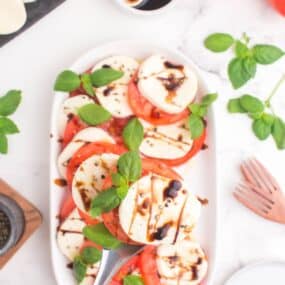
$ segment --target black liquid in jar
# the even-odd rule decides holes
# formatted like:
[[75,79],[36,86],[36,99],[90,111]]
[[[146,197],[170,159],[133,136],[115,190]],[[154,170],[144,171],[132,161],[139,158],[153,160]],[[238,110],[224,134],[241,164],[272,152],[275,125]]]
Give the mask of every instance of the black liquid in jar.
[[[168,4],[173,1],[171,0],[145,0],[145,2],[144,0],[140,6],[140,3],[137,7],[133,7],[140,10],[142,10],[149,11],[159,9]],[[129,0],[130,2],[133,0]]]
[[0,249],[2,249],[6,244],[9,239],[11,231],[11,226],[10,221],[8,217],[4,212],[0,210]]

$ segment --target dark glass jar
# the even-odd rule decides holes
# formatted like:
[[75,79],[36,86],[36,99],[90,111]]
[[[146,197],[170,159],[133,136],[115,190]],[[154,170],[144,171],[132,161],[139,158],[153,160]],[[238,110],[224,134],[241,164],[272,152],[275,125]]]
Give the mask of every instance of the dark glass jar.
[[17,244],[21,237],[24,231],[25,223],[24,215],[22,210],[17,203],[6,195],[0,194],[0,256],[4,255],[8,250]]

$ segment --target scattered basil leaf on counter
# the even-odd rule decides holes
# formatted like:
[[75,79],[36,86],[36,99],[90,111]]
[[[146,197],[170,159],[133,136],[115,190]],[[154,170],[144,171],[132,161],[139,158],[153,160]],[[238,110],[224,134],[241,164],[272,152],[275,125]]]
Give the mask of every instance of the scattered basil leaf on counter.
[[0,153],[5,154],[7,154],[8,150],[8,143],[7,136],[4,134],[0,133]]
[[81,80],[83,89],[85,90],[88,95],[93,96],[95,95],[94,89],[92,83],[90,74],[85,73],[81,75]]
[[85,226],[83,230],[83,233],[86,238],[100,245],[106,249],[116,249],[120,247],[122,245],[120,241],[115,238],[108,230],[103,223],[98,223],[100,224],[89,226]]
[[210,35],[206,38],[204,43],[205,45],[205,47],[214,52],[223,52],[227,50],[232,46],[234,42],[234,38],[231,35],[223,33],[216,33]]
[[4,134],[14,134],[19,133],[19,130],[15,123],[10,119],[5,117],[0,117],[0,132]]
[[140,121],[136,118],[130,120],[126,126],[123,131],[123,137],[125,145],[131,150],[138,150],[141,143],[143,139],[144,135],[144,129]]
[[9,90],[4,96],[0,97],[0,116],[8,116],[14,113],[18,107],[21,101],[21,91],[17,90]]
[[213,102],[217,100],[219,94],[213,93],[212,94],[208,94],[203,97],[201,101],[201,103],[193,103],[188,106],[189,109],[191,113],[188,118],[188,125],[192,139],[196,139],[200,137],[203,133],[205,128],[204,117],[205,116],[207,115],[209,107],[211,106]]
[[75,90],[80,87],[81,83],[81,81],[79,75],[74,72],[70,70],[65,70],[59,74],[54,85],[54,89],[55,91],[70,92]]
[[264,111],[264,104],[261,100],[256,97],[247,94],[240,97],[240,103],[243,109],[247,111],[249,113],[260,113]]
[[232,59],[228,65],[228,75],[234,89],[237,89],[243,86],[251,79],[255,77],[257,68],[257,64],[271,64],[275,62],[281,58],[285,54],[284,51],[277,47],[272,45],[262,44],[258,44],[252,47],[249,46],[249,38],[244,32],[242,39],[233,39],[233,37],[227,34],[216,33],[211,35],[206,38],[205,43],[206,48],[214,52],[220,52],[224,51],[233,46],[236,57]]
[[235,99],[230,99],[228,103],[228,111],[231,113],[247,113],[247,111],[242,107],[240,102],[240,98],[233,98]]
[[82,250],[81,254],[81,258],[84,263],[90,265],[92,265],[96,263],[102,259],[102,251],[94,247],[86,247]]
[[261,117],[260,119],[258,119],[254,120],[252,125],[253,131],[257,138],[261,139],[259,140],[264,140],[268,138],[270,136],[271,132],[271,125],[266,123]]
[[276,118],[272,126],[272,135],[275,141],[276,145],[278,149],[285,149],[285,124],[283,120],[279,118]]
[[82,260],[80,257],[75,257],[73,264],[73,269],[75,277],[78,283],[81,283],[85,277],[87,270],[87,266]]
[[188,121],[189,129],[191,134],[191,138],[194,139],[196,139],[200,137],[203,133],[205,126],[203,120],[200,116],[194,114],[190,114]]
[[271,45],[255,45],[253,48],[253,55],[255,60],[260,64],[267,65],[267,64],[271,64],[280,59],[285,53],[279,48],[275,46]]
[[124,277],[123,281],[123,285],[144,285],[144,283],[141,277],[137,275],[126,275],[128,276]]
[[112,187],[102,192],[101,192],[92,200],[90,213],[93,218],[97,217],[104,213],[108,212],[117,207],[118,207],[121,201],[117,194],[117,192],[116,188]]
[[78,114],[81,120],[88,124],[89,125],[94,126],[98,125],[107,121],[111,118],[111,114],[105,109],[101,106],[97,104],[93,103],[89,103],[91,104],[87,104],[82,107],[78,109]]
[[124,176],[127,180],[127,181],[134,182],[138,179],[140,178],[142,170],[142,162],[138,152],[134,151],[130,151],[120,156],[120,157],[118,161],[118,169],[120,174]]
[[96,70],[91,74],[91,78],[92,84],[96,87],[101,87],[107,85],[116,80],[120,79],[124,74],[124,72],[110,68],[102,68],[97,70]]

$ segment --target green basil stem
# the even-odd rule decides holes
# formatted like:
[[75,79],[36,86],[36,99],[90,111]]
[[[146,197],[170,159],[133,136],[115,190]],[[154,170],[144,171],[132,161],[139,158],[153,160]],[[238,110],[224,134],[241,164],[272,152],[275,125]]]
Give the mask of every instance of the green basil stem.
[[246,45],[248,45],[250,41],[250,39],[248,35],[244,32],[243,31],[242,38],[242,39]]
[[268,99],[265,100],[265,105],[269,108],[270,108],[273,113],[274,115],[274,113],[271,106],[271,100],[273,97],[277,92],[281,86],[285,81],[285,73],[277,83],[271,92],[268,98]]

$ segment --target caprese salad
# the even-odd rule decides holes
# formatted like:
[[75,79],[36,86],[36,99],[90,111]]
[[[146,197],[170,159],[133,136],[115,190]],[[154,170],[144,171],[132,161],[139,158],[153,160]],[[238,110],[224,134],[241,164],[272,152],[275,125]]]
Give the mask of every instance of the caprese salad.
[[58,171],[66,188],[65,195],[59,214],[59,224],[57,232],[57,240],[59,248],[71,264],[78,284],[85,285],[94,283],[99,269],[102,255],[102,249],[115,250],[123,244],[129,244],[145,246],[139,254],[130,259],[112,279],[110,285],[140,284],[151,285],[199,285],[207,273],[207,258],[200,246],[194,239],[193,232],[201,213],[201,203],[185,184],[184,180],[174,167],[184,164],[197,154],[204,148],[207,129],[205,117],[209,107],[217,99],[217,94],[208,94],[201,98],[197,96],[199,83],[196,74],[191,68],[180,63],[173,62],[162,55],[156,54],[142,60],[138,60],[124,55],[112,56],[104,59],[82,74],[78,74],[70,70],[63,71],[57,78],[54,87],[56,91],[66,92],[70,95],[62,102],[58,116],[58,130],[61,149],[57,161]]

